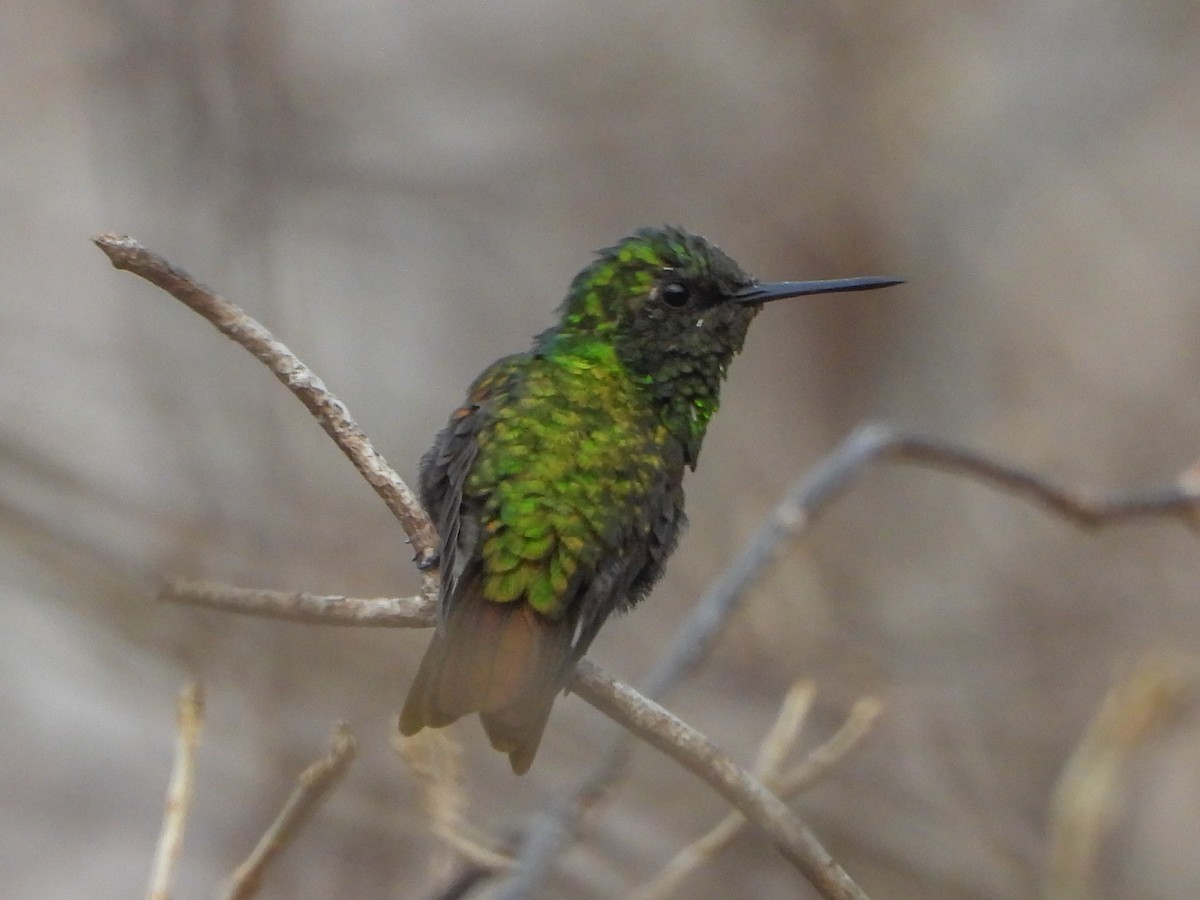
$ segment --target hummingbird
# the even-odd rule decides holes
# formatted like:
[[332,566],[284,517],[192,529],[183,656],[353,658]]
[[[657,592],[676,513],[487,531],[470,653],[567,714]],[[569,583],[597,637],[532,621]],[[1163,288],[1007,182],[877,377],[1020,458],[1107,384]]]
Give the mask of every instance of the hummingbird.
[[683,477],[696,463],[729,363],[742,348],[750,324],[766,302],[814,294],[875,289],[902,283],[894,278],[865,277],[810,281],[759,282],[714,244],[677,226],[643,228],[605,249],[573,279],[560,308],[558,322],[535,338],[531,350],[499,359],[480,375],[420,463],[419,493],[439,532],[436,562],[441,574],[438,623],[399,718],[400,733],[409,736],[477,712],[493,747],[507,755],[518,776],[530,768],[557,695],[609,616],[636,606],[657,582],[685,524]]

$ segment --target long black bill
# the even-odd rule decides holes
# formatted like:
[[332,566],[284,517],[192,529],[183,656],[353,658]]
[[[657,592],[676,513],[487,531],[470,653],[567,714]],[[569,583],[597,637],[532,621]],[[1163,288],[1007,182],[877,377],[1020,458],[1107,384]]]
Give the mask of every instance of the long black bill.
[[871,276],[838,279],[758,283],[748,286],[737,293],[734,299],[744,304],[759,304],[781,299],[814,294],[869,290],[903,284],[903,280],[899,279]]

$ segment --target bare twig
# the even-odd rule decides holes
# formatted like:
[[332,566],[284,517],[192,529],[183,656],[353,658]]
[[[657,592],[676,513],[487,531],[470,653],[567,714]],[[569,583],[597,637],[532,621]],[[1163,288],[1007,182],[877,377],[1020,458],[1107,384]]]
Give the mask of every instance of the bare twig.
[[767,782],[776,775],[794,746],[815,699],[817,685],[810,679],[803,679],[792,684],[785,696],[775,720],[761,744],[753,769],[755,776]]
[[247,859],[237,867],[223,896],[224,900],[242,900],[256,895],[266,869],[291,841],[318,808],[333,785],[341,778],[355,755],[355,740],[346,725],[339,725],[335,730],[331,746],[327,754],[304,770],[298,778],[298,783],[277,817],[264,834]]
[[877,448],[872,458],[884,458],[938,468],[965,475],[1039,503],[1053,513],[1084,527],[1099,527],[1138,518],[1174,518],[1193,528],[1200,509],[1200,492],[1194,482],[1182,476],[1172,485],[1137,493],[1098,494],[1067,487],[1021,468],[998,462],[976,451],[926,436],[895,431],[879,425],[870,425],[859,429],[868,445],[873,443]]
[[161,601],[304,623],[327,625],[370,625],[417,628],[432,627],[436,620],[436,596],[424,595],[401,598],[354,598],[337,595],[316,595],[304,592],[289,592],[243,588],[227,585],[176,579],[167,582],[160,590],[159,597]]
[[203,719],[204,700],[203,691],[199,684],[193,683],[184,689],[179,698],[177,709],[177,737],[175,759],[168,787],[164,819],[154,858],[147,896],[148,900],[168,900],[171,896],[171,883],[175,864],[180,854],[193,789],[196,751]]
[[166,291],[213,324],[217,329],[252,353],[302,402],[382,499],[404,528],[420,562],[431,560],[436,550],[436,533],[415,495],[375,449],[351,416],[345,405],[327,389],[321,379],[266,329],[237,306],[198,282],[188,274],[128,236],[105,234],[93,238],[93,242],[106,254],[116,268],[132,272]]
[[[684,677],[706,654],[751,585],[764,576],[785,540],[803,531],[830,500],[846,489],[868,464],[880,459],[910,462],[952,470],[1033,500],[1082,526],[1096,526],[1132,517],[1177,517],[1195,528],[1200,518],[1200,502],[1193,478],[1182,477],[1175,486],[1146,494],[1098,498],[1064,488],[1023,470],[998,463],[978,453],[934,439],[894,431],[878,426],[863,426],[853,433],[786,497],[676,633],[664,656],[646,681],[646,693],[658,697]],[[258,357],[298,396],[403,524],[422,564],[432,561],[436,545],[435,531],[415,497],[374,449],[338,399],[285,347],[249,316],[130,238],[106,234],[94,239],[116,267],[132,271],[171,293]],[[544,877],[586,805],[598,798],[620,771],[630,745],[619,742],[573,792],[534,818],[516,874],[530,890]],[[802,869],[819,873],[824,861],[809,856]],[[319,603],[295,617],[315,622]],[[435,593],[433,575],[426,573],[424,595]],[[622,721],[629,730],[642,734],[632,723]],[[401,617],[413,624],[412,610]],[[260,604],[257,614],[268,614]]]
[[[829,504],[854,483],[869,465],[879,460],[913,463],[956,472],[1033,501],[1083,527],[1097,527],[1134,518],[1175,517],[1194,528],[1200,515],[1200,476],[1180,478],[1176,484],[1141,494],[1092,496],[939,439],[897,431],[876,423],[858,427],[789,491],[678,628],[640,688],[649,698],[661,698],[708,656],[714,643],[751,588],[769,573],[785,542],[804,533]],[[597,765],[568,792],[531,817],[512,879],[521,878],[521,890],[532,891],[548,876],[556,856],[568,845],[581,817],[620,775],[632,746],[627,734],[612,743]]]
[[393,746],[408,766],[422,789],[422,803],[434,835],[442,841],[449,853],[434,861],[432,868],[435,882],[451,883],[450,870],[454,857],[460,857],[472,867],[489,872],[505,870],[511,866],[511,859],[488,845],[495,844],[484,836],[472,832],[465,819],[467,797],[463,790],[461,765],[462,747],[446,730],[426,729],[413,736],[393,735]]
[[[767,833],[782,853],[828,898],[862,898],[866,897],[819,844],[813,834],[785,804],[722,753],[705,736],[585,659],[569,681],[569,690],[631,732],[667,754],[706,781]],[[222,586],[204,583],[201,594],[210,598],[220,598],[219,608],[293,620],[296,616],[277,606],[270,611],[256,603],[255,593],[234,587],[222,596]],[[380,626],[401,621],[411,624],[398,599],[394,616],[385,615],[373,608],[371,617],[356,624]],[[340,624],[356,623],[352,615],[337,615]],[[249,610],[238,609],[249,594]],[[186,595],[185,585],[178,585],[176,595]],[[381,606],[389,601],[374,601]],[[227,900],[244,895],[229,895]]]
[[784,542],[804,532],[829,503],[849,487],[869,464],[882,459],[912,463],[954,472],[983,481],[993,487],[1037,502],[1052,512],[1084,527],[1097,527],[1134,518],[1178,518],[1191,527],[1200,508],[1200,487],[1184,479],[1170,486],[1138,494],[1096,495],[1062,486],[1050,480],[937,438],[902,432],[877,424],[861,425],[792,488],[727,569],[691,612],[642,686],[647,694],[657,697],[672,687],[707,655],[715,638],[751,587],[768,573]]
[[[872,698],[864,698],[856,703],[845,723],[828,741],[809,753],[806,759],[784,776],[778,771],[784,760],[769,748],[777,740],[779,749],[784,749],[782,714],[764,744],[760,760],[761,768],[754,773],[783,799],[789,799],[824,778],[843,757],[864,738],[882,710],[881,704]],[[732,811],[706,834],[680,851],[649,881],[632,896],[634,900],[662,900],[672,894],[690,873],[726,848],[749,822],[740,812]]]
[[865,738],[884,709],[882,703],[873,697],[865,697],[857,700],[843,725],[825,743],[811,751],[804,760],[792,769],[780,775],[773,785],[784,798],[792,797],[814,785],[826,777],[839,762]]
[[1050,849],[1043,895],[1050,900],[1085,900],[1096,896],[1097,865],[1103,839],[1111,827],[1120,798],[1121,778],[1133,753],[1165,725],[1197,681],[1194,666],[1160,652],[1147,654],[1114,683],[1061,774],[1053,796]]
[[[761,744],[752,774],[774,791],[771,783],[799,736],[803,723],[811,709],[816,693],[815,683],[808,679],[793,684],[787,693],[775,720]],[[661,871],[632,895],[633,900],[656,900],[669,896],[688,874],[718,853],[741,829],[748,820],[734,809],[708,833],[682,850],[666,864]]]
[[782,855],[795,865],[824,898],[855,898],[861,900],[867,896],[836,863],[808,828],[784,802],[726,756],[705,736],[631,688],[610,677],[585,658],[578,665],[571,686],[575,693],[705,781],[752,822],[765,831]]

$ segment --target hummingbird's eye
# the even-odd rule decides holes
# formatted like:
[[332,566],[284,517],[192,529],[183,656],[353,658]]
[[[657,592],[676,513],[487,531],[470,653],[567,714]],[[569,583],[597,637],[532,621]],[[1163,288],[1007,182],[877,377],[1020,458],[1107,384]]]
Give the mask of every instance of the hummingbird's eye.
[[669,282],[661,286],[660,295],[664,303],[673,308],[682,308],[687,305],[691,297],[691,290],[687,285],[680,282]]

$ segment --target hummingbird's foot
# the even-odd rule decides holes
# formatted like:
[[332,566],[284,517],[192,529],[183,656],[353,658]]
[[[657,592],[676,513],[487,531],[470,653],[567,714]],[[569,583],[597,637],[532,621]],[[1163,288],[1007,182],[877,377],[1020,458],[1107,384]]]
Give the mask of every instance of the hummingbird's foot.
[[440,561],[440,555],[435,551],[431,551],[422,558],[420,554],[415,555],[413,560],[418,570],[423,572],[438,568]]

